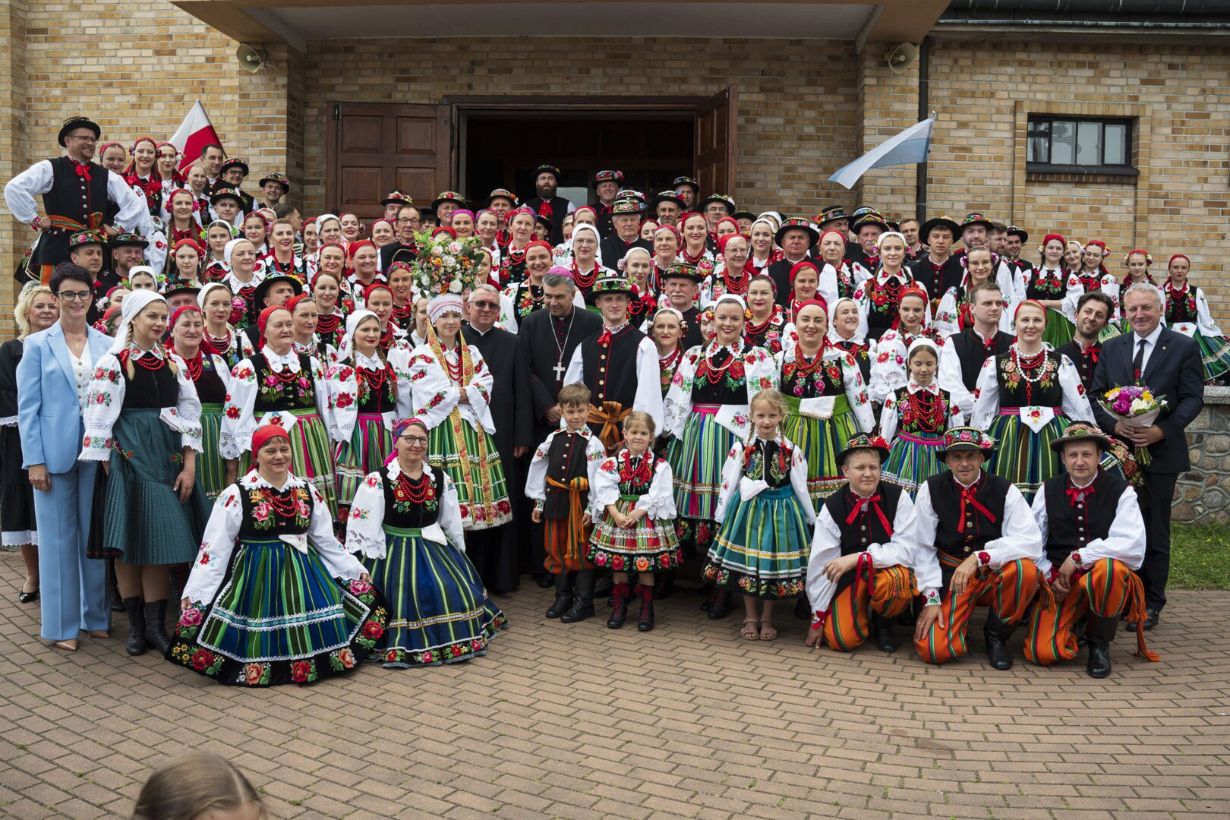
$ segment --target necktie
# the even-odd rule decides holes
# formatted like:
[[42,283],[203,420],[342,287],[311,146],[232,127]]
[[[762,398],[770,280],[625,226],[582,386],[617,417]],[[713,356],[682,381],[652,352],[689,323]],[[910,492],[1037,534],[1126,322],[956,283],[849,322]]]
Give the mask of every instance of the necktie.
[[1138,343],[1138,348],[1133,361],[1134,379],[1138,382],[1142,377],[1144,355],[1148,339],[1141,339]]

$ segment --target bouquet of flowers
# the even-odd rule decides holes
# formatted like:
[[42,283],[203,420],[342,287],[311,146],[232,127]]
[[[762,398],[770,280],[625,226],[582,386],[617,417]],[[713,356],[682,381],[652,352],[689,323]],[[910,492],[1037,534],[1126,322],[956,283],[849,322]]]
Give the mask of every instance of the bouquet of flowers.
[[429,297],[446,294],[460,295],[473,289],[481,258],[482,240],[476,236],[456,238],[443,231],[433,237],[429,234],[420,234],[415,238],[419,253],[415,267],[415,287],[419,297]]
[[[1161,412],[1168,404],[1163,397],[1156,397],[1147,387],[1141,386],[1114,387],[1098,399],[1104,410],[1113,417],[1131,427],[1143,429],[1154,425]],[[1149,465],[1151,458],[1146,448],[1136,448],[1133,455],[1141,466]]]

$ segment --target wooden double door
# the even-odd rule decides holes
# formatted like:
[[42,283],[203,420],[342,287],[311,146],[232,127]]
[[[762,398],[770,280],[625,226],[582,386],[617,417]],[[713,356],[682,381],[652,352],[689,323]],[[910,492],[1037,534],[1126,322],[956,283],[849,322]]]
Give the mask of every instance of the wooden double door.
[[[442,104],[336,103],[332,106],[333,119],[326,135],[326,207],[335,213],[350,212],[368,220],[383,213],[380,200],[394,189],[410,194],[417,204],[428,205],[439,192],[456,187],[462,166],[464,147],[457,144],[462,119],[474,112],[540,116],[545,109],[565,115],[569,112],[609,112],[611,121],[640,114],[670,112],[693,117],[691,169],[703,192],[734,193],[736,100],[733,86],[712,97],[610,98],[473,97],[448,99]],[[460,192],[479,201],[488,190]]]

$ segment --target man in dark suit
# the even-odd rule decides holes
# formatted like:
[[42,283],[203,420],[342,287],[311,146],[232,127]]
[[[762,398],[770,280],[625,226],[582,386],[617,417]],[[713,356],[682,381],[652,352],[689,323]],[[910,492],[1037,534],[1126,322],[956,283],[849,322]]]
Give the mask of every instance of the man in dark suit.
[[[1143,282],[1127,289],[1121,302],[1132,331],[1104,343],[1093,378],[1091,402],[1100,427],[1139,448],[1147,446],[1151,461],[1143,470],[1145,483],[1140,500],[1146,528],[1146,555],[1140,573],[1145,589],[1148,614],[1144,629],[1153,628],[1166,601],[1165,590],[1169,568],[1171,509],[1178,474],[1191,468],[1185,430],[1203,407],[1203,375],[1200,350],[1192,339],[1160,326],[1163,307],[1156,287]],[[1154,425],[1146,428],[1133,427],[1111,417],[1101,406],[1097,398],[1114,387],[1138,384],[1146,385],[1156,397],[1164,397],[1167,404]]]
[[489,407],[497,425],[493,437],[501,460],[514,513],[513,522],[498,528],[467,534],[466,549],[486,586],[494,592],[505,593],[515,590],[519,573],[517,544],[528,540],[530,515],[524,500],[524,471],[518,468],[518,460],[529,454],[532,443],[531,402],[526,364],[519,354],[519,337],[495,325],[500,313],[499,291],[487,284],[476,286],[469,296],[467,304],[468,323],[463,330],[466,342],[478,348],[494,380]]

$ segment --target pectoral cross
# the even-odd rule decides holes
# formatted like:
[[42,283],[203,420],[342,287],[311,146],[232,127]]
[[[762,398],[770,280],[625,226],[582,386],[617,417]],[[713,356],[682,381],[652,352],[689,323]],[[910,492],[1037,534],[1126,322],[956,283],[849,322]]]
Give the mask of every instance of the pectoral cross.
[[556,365],[552,368],[554,372],[556,382],[562,383],[566,369],[562,363],[562,359],[558,359]]

